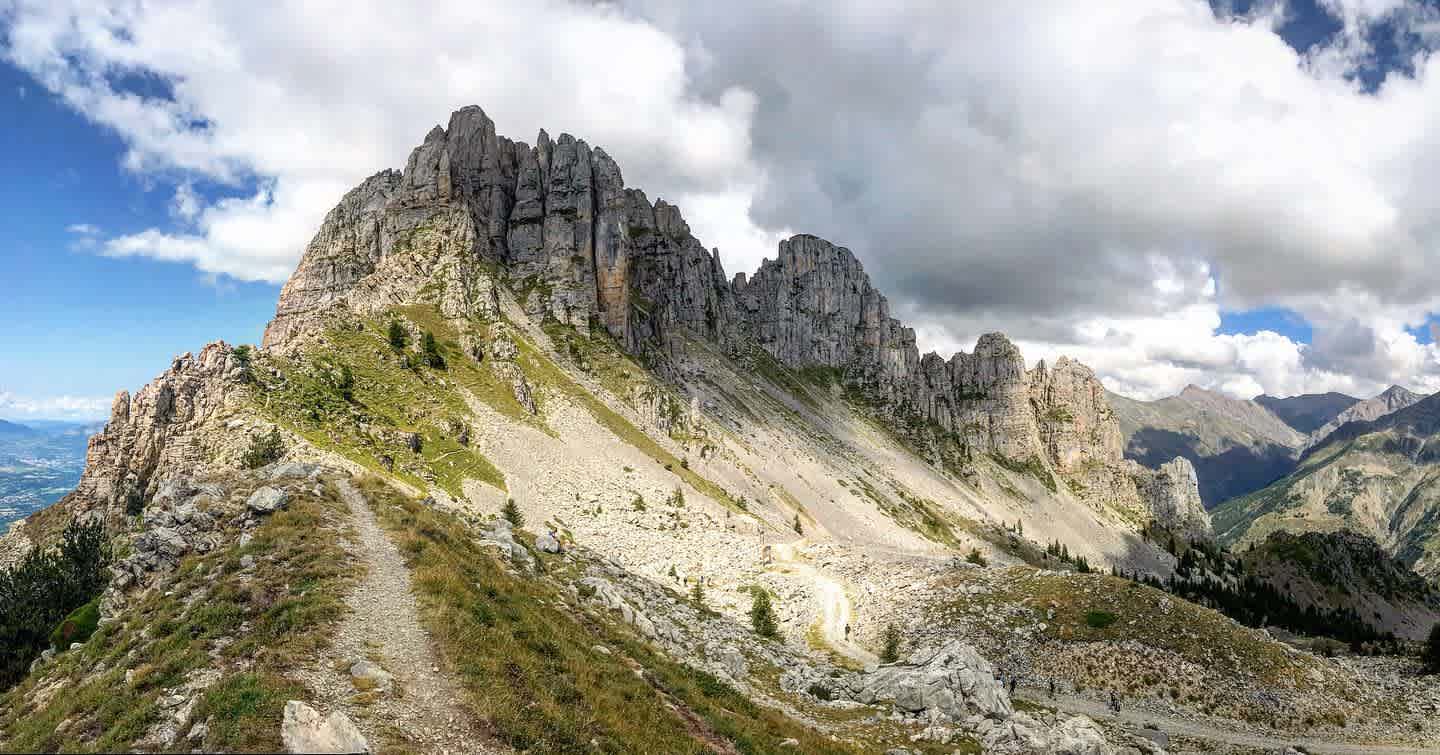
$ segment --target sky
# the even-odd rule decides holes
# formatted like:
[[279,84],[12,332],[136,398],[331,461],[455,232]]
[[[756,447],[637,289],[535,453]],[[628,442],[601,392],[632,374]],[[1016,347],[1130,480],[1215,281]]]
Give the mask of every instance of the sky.
[[982,332],[1005,331],[1032,361],[1068,355],[1089,364],[1113,391],[1153,399],[1195,384],[1242,398],[1337,390],[1368,397],[1395,382],[1425,392],[1440,390],[1440,354],[1432,336],[1440,308],[1440,26],[1436,4],[1414,0],[1054,0],[1038,3],[734,0],[722,4],[657,0],[434,3],[425,15],[379,0],[275,2],[264,11],[225,2],[0,1],[0,322],[0,418],[103,418],[117,389],[133,390],[206,341],[257,342],[280,289],[325,214],[346,190],[380,169],[403,166],[408,151],[455,108],[478,103],[510,137],[532,142],[538,129],[576,134],[615,156],[628,183],[680,206],[701,242],[719,247],[728,272],[752,272],[783,237],[805,231],[851,248],[927,351],[969,350]]

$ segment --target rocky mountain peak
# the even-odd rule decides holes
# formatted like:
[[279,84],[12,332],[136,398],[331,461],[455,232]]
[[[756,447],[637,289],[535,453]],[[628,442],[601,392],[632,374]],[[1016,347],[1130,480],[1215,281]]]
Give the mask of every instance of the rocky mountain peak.
[[290,349],[334,315],[379,313],[400,304],[433,303],[449,318],[490,317],[499,312],[498,287],[506,282],[527,314],[537,320],[551,319],[583,331],[601,326],[630,353],[673,354],[686,336],[709,340],[732,354],[756,346],[785,367],[833,369],[898,423],[915,418],[948,434],[966,456],[984,453],[1090,478],[1109,468],[1089,490],[1142,504],[1123,469],[1121,432],[1100,383],[1089,368],[1065,358],[1029,371],[1019,348],[1001,333],[983,334],[971,353],[919,356],[914,331],[892,316],[890,305],[850,250],[813,235],[799,234],[780,242],[776,255],[752,274],[727,277],[718,255],[695,238],[677,207],[625,186],[619,166],[604,152],[566,133],[553,140],[542,130],[534,147],[499,136],[483,110],[472,106],[458,110],[411,152],[403,172],[383,171],[349,193],[327,217],[286,288],[265,338],[266,349]]

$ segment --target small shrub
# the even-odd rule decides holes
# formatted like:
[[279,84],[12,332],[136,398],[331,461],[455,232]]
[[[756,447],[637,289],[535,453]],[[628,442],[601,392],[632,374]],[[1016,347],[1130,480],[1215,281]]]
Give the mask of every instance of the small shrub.
[[242,344],[237,346],[232,350],[232,354],[240,365],[240,382],[247,383],[253,382],[253,374],[252,367],[253,351],[251,346]]
[[966,562],[984,567],[989,565],[987,560],[978,548],[973,548],[966,558]]
[[422,340],[422,355],[424,364],[433,368],[443,368],[445,365],[445,361],[439,350],[437,342],[433,334],[429,331],[425,331]]
[[1430,673],[1440,674],[1440,623],[1437,623],[1431,630],[1422,652],[1422,660],[1426,670]]
[[401,350],[405,348],[408,342],[408,335],[402,325],[397,321],[393,321],[388,325],[387,340],[391,347],[397,350]]
[[1118,619],[1118,615],[1105,611],[1093,610],[1086,612],[1084,619],[1087,626],[1096,629],[1104,629],[1115,623]]
[[645,511],[647,507],[642,495],[637,494],[632,502],[632,508],[636,511]]
[[99,599],[97,598],[76,609],[57,625],[50,635],[51,646],[63,651],[73,643],[84,643],[98,627],[100,615],[99,610]]
[[704,608],[705,604],[705,596],[703,586],[703,580],[698,578],[691,590],[690,597],[693,604],[698,608]]
[[763,587],[752,587],[752,605],[749,613],[753,631],[762,637],[773,638],[778,636],[778,623],[774,611],[770,595]]
[[893,624],[888,624],[882,635],[882,649],[880,656],[882,662],[891,663],[898,661],[900,648],[901,638],[900,632],[897,626]]
[[349,402],[354,401],[354,377],[350,367],[347,365],[341,367],[336,383],[337,392],[344,401]]
[[800,535],[804,535],[804,530],[798,514],[796,514],[792,526],[795,532]]
[[272,428],[269,433],[252,437],[250,445],[242,459],[242,464],[245,468],[253,469],[265,466],[279,459],[284,454],[284,446],[278,428]]
[[510,497],[507,501],[502,510],[502,515],[513,527],[518,528],[523,527],[524,522],[524,518],[514,499]]
[[812,683],[807,689],[807,693],[820,700],[829,702],[833,697],[830,689],[818,683]]

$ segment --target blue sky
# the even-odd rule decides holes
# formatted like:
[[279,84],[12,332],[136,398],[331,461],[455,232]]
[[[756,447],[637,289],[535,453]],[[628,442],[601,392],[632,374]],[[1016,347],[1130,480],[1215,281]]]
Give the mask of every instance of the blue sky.
[[[7,221],[0,225],[0,321],[12,324],[0,330],[0,390],[32,403],[33,411],[0,408],[0,417],[16,418],[108,415],[108,397],[120,389],[134,390],[165,369],[174,354],[197,350],[211,340],[256,343],[273,310],[279,286],[208,277],[187,264],[161,262],[139,257],[111,258],[85,246],[91,234],[73,232],[73,226],[90,226],[107,236],[178,224],[171,211],[172,184],[153,176],[138,176],[121,167],[126,148],[119,136],[65,107],[27,75],[8,64],[0,63],[0,148],[0,165],[5,165],[5,179],[0,182],[0,206]],[[102,410],[62,411],[62,398],[105,399]]]
[[[557,1],[441,3],[397,32],[395,6],[382,0],[357,0],[343,37],[312,4],[280,0],[266,17],[192,0],[150,6],[120,2],[0,3],[0,217],[0,381],[0,418],[103,416],[116,389],[136,389],[165,369],[173,356],[212,341],[257,342],[285,277],[324,215],[346,189],[380,168],[403,166],[407,151],[455,107],[480,103],[507,136],[530,140],[540,127],[585,137],[618,159],[628,183],[679,205],[701,242],[718,247],[730,272],[751,271],[787,232],[812,232],[852,248],[897,309],[938,350],[969,349],[980,332],[1006,331],[1032,360],[1068,354],[1092,366],[1112,390],[1151,399],[1193,383],[1241,396],[1343,390],[1364,396],[1395,381],[1419,389],[1440,389],[1440,356],[1430,328],[1440,304],[1440,266],[1420,265],[1440,244],[1428,176],[1440,176],[1440,125],[1422,103],[1440,99],[1440,72],[1412,79],[1440,28],[1440,11],[1431,0],[1209,0],[1068,0],[1013,6],[898,1],[886,5],[886,24],[864,22],[874,3],[851,0],[783,11],[763,0],[734,0],[724,6],[625,0],[620,5]],[[1093,27],[1111,36],[1099,42],[1066,30]],[[922,204],[943,194],[943,209]]]

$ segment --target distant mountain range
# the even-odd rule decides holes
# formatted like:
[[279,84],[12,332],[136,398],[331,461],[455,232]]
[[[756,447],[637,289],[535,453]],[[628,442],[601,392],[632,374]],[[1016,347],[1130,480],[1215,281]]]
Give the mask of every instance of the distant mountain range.
[[1374,420],[1416,403],[1425,397],[1397,385],[1366,401],[1339,393],[1312,394],[1283,398],[1261,395],[1252,400],[1236,399],[1191,385],[1175,396],[1148,402],[1134,400],[1112,393],[1108,396],[1125,436],[1126,456],[1154,469],[1177,455],[1187,458],[1196,468],[1203,503],[1210,509],[1229,499],[1249,494],[1292,472],[1305,450],[1318,444],[1348,422]]
[[1258,541],[1276,530],[1328,532],[1343,529],[1369,535],[1386,550],[1422,574],[1433,577],[1440,573],[1440,446],[1440,393],[1371,420],[1347,421],[1305,451],[1294,471],[1259,491],[1226,502],[1213,511],[1215,530],[1224,542],[1245,544]]
[[1253,402],[1269,410],[1287,424],[1298,431],[1307,434],[1314,432],[1325,425],[1341,413],[1355,404],[1361,402],[1358,398],[1335,392],[1320,394],[1310,394],[1281,398],[1263,394],[1254,398]]

